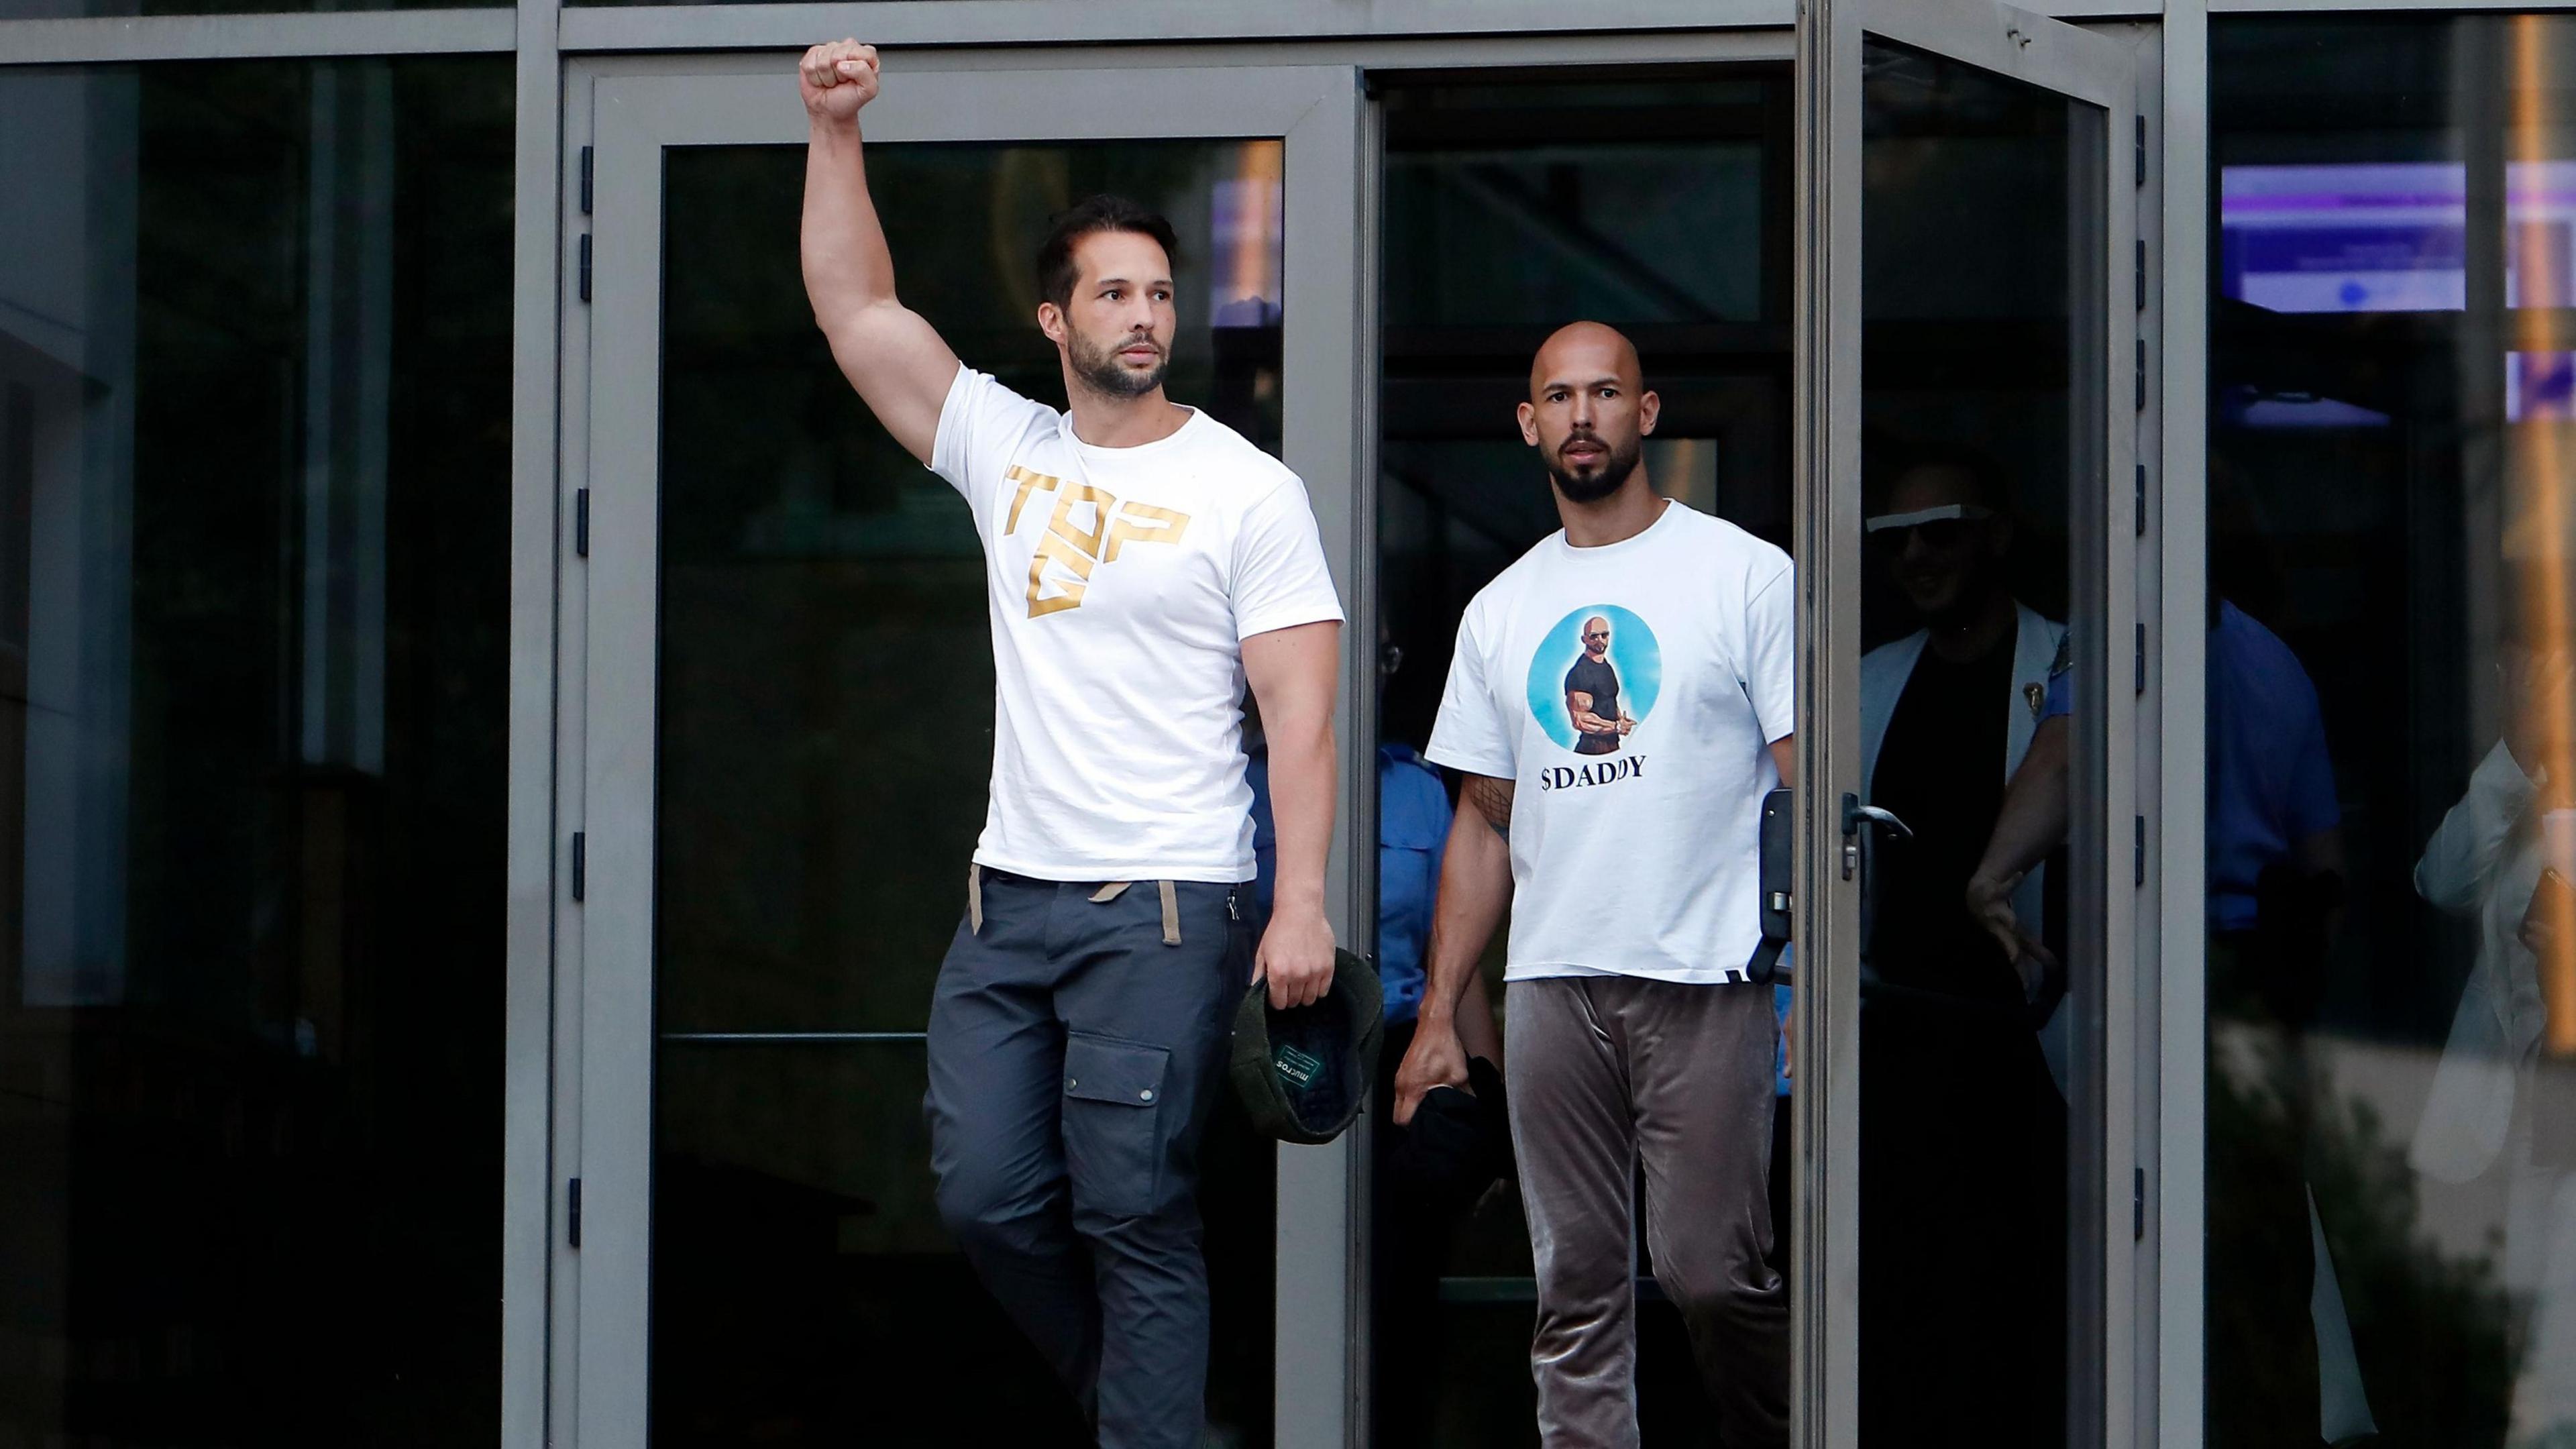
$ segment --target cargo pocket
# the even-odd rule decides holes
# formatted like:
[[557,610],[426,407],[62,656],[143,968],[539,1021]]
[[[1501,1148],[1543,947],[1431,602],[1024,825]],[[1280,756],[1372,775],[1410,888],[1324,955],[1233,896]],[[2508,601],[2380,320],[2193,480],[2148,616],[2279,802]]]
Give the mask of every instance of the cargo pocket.
[[1163,1155],[1163,1103],[1169,1054],[1164,1048],[1069,1032],[1066,1046],[1063,1130],[1073,1200],[1077,1215],[1085,1211],[1118,1218],[1144,1216],[1155,1210]]

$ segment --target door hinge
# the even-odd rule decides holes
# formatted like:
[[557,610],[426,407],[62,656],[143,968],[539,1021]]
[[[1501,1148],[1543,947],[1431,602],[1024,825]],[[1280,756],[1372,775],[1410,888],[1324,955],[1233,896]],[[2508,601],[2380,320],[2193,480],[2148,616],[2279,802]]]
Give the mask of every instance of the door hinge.
[[590,491],[587,487],[576,490],[575,509],[575,549],[578,557],[588,558],[590,550]]
[[585,144],[579,151],[579,205],[581,214],[587,216],[593,213],[594,148]]
[[2135,625],[2135,671],[2134,692],[2141,697],[2146,692],[2148,676],[2147,671],[2147,625],[2142,621]]
[[574,832],[571,838],[570,853],[571,894],[573,901],[580,902],[586,898],[586,841],[584,832]]
[[577,1249],[582,1246],[582,1180],[576,1177],[568,1180],[568,1246]]
[[579,239],[578,266],[578,297],[584,304],[592,301],[592,261],[593,245],[591,233],[583,233]]
[[2145,536],[2148,528],[2148,510],[2147,493],[2148,471],[2145,463],[2138,463],[2135,467],[2135,534],[2140,537]]
[[2142,889],[2146,882],[2147,822],[2142,814],[2133,818],[2133,886]]
[[[2148,350],[2146,340],[2140,337],[2135,343],[2135,391],[2134,410],[2142,412],[2147,407],[2148,393],[2147,358]],[[587,260],[584,266],[585,286],[585,301],[587,298]],[[588,240],[585,236],[585,249]]]
[[2134,281],[2134,310],[2143,312],[2147,305],[2147,242],[2140,237],[2135,244]]
[[2135,185],[2142,188],[2146,185],[2148,172],[2147,122],[2144,115],[2134,116],[2134,163]]
[[2133,1169],[2133,1241],[2143,1241],[2146,1223],[2146,1173],[2141,1165]]

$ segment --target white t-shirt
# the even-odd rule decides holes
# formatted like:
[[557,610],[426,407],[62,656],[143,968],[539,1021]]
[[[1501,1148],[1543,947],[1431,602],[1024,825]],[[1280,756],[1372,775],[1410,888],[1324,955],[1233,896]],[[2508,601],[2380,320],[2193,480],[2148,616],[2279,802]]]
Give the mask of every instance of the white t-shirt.
[[1445,767],[1518,782],[1508,833],[1515,881],[1506,980],[1608,974],[1697,983],[1740,980],[1758,941],[1758,845],[1761,798],[1779,782],[1767,745],[1794,732],[1795,593],[1789,557],[1738,528],[1675,501],[1642,533],[1612,545],[1578,549],[1559,531],[1516,561],[1475,597],[1463,619],[1440,713],[1426,756]]
[[1241,640],[1257,633],[1343,617],[1303,485],[1285,466],[1200,411],[1165,439],[1131,448],[1094,448],[1075,437],[1071,419],[961,366],[940,414],[931,466],[969,502],[984,547],[997,680],[995,743],[988,819],[973,859],[989,867],[1056,881],[1173,880],[1233,883],[1255,875],[1241,725]]

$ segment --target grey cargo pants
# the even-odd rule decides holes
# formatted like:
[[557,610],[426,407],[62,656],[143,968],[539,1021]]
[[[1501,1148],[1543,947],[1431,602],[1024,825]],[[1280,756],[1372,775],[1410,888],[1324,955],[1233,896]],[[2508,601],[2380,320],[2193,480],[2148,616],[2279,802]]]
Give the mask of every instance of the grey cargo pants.
[[961,923],[937,978],[928,1029],[928,1114],[938,1210],[980,1277],[1076,1398],[1105,1449],[1198,1449],[1203,1434],[1210,1306],[1196,1195],[1197,1147],[1210,1105],[1225,1086],[1224,1054],[1232,1016],[1250,982],[1252,952],[1245,887],[1197,883],[1051,883],[982,869],[979,900]]
[[1643,1166],[1646,1235],[1656,1283],[1680,1306],[1723,1441],[1732,1449],[1764,1449],[1788,1444],[1789,1322],[1783,1285],[1765,1261],[1772,1239],[1767,1183],[1775,1101],[1775,1020],[1769,987],[1746,984],[1702,985],[1600,975],[1526,980],[1507,986],[1506,1045],[1509,1117],[1537,1274],[1538,1314],[1532,1352],[1542,1442],[1551,1449],[1634,1449],[1641,1439],[1634,1393],[1636,1252],[1631,1229],[1632,1179]]

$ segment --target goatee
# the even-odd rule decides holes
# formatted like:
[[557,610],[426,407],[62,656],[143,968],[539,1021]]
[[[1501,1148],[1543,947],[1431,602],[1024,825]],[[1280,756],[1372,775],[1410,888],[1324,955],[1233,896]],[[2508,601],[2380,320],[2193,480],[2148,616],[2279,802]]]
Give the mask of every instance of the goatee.
[[[1640,462],[1642,442],[1633,442],[1624,449],[1606,449],[1597,469],[1587,475],[1571,473],[1560,462],[1561,454],[1549,459],[1546,468],[1554,487],[1567,501],[1586,504],[1604,499],[1621,489]],[[1599,445],[1601,440],[1587,436],[1585,440]]]
[[1168,366],[1168,354],[1158,350],[1156,364],[1142,373],[1126,367],[1119,359],[1118,352],[1135,341],[1134,337],[1122,338],[1116,347],[1095,349],[1077,334],[1069,351],[1074,374],[1083,384],[1102,395],[1114,399],[1139,398],[1162,386]]

